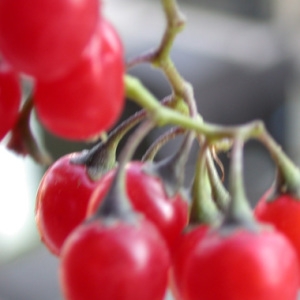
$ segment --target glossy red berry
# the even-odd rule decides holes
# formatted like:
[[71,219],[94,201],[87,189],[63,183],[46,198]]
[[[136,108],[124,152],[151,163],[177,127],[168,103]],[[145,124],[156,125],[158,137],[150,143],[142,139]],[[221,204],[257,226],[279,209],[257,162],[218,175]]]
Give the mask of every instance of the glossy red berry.
[[263,230],[259,232],[254,232],[244,229],[239,229],[229,234],[217,232],[210,233],[201,238],[199,244],[186,251],[186,256],[189,256],[187,264],[182,275],[181,290],[183,299],[188,300],[197,300],[201,299],[212,300],[220,299],[227,300],[283,300],[293,300],[297,299],[299,276],[299,271],[296,253],[294,249],[286,238],[281,233],[271,230]]
[[132,223],[128,223],[114,219],[105,224],[100,220],[89,221],[76,229],[67,240],[62,251],[60,267],[60,280],[62,289],[65,299],[72,300],[81,300],[85,299],[94,300],[142,300],[159,300],[163,299],[166,289],[167,283],[167,277],[170,261],[168,250],[163,240],[155,227],[150,223],[144,219]]
[[186,269],[190,263],[191,256],[187,253],[193,252],[195,247],[199,247],[199,244],[205,235],[209,231],[210,227],[207,225],[198,225],[198,226],[186,229],[180,236],[177,241],[176,246],[173,250],[171,256],[172,260],[172,264],[170,272],[170,287],[174,296],[176,300],[182,299],[184,283],[186,276]]
[[107,21],[103,20],[98,27],[96,32],[75,68],[65,76],[59,79],[50,82],[41,81],[37,81],[34,97],[36,109],[40,121],[50,132],[63,138],[75,140],[85,140],[93,138],[114,125],[122,111],[124,104],[124,87],[123,78],[124,72],[123,49],[118,35],[114,29]]
[[41,181],[37,192],[35,213],[36,217],[37,226],[42,240],[51,252],[56,255],[60,254],[62,246],[68,236],[85,218],[87,206],[91,195],[96,186],[96,182],[91,180],[87,174],[85,166],[72,163],[71,160],[78,156],[78,153],[71,153],[57,160],[45,173]]
[[99,17],[99,0],[79,0],[75,1],[67,0],[13,0],[0,0],[0,49],[4,56],[13,66],[17,70],[38,78],[53,78],[59,76],[76,63],[84,48],[90,39],[96,27]]
[[265,223],[269,223],[274,226],[288,238],[293,245],[297,252],[300,261],[300,201],[289,194],[283,194],[279,196],[275,199],[271,201],[267,201],[270,191],[267,191],[262,197],[257,204],[254,210],[254,214],[256,218],[260,221]]
[[[129,198],[135,210],[142,213],[151,221],[155,224],[165,239],[170,249],[176,244],[176,241],[181,232],[188,222],[188,203],[179,193],[170,199],[166,194],[163,183],[160,179],[148,174],[143,171],[144,164],[137,161],[128,164],[126,168],[126,189]],[[99,180],[97,187],[91,198],[88,208],[88,215],[92,215],[97,209],[108,190],[110,186],[116,170],[111,170]]]
[[18,75],[4,62],[0,62],[0,121],[0,140],[10,131],[16,122],[18,117],[21,100],[21,88]]

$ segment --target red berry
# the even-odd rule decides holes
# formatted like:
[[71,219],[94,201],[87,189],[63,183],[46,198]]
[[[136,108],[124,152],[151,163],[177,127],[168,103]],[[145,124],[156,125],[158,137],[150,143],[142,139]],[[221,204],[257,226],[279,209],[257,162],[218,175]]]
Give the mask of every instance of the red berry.
[[54,78],[64,73],[68,69],[75,64],[92,35],[96,27],[99,17],[99,0],[79,0],[75,1],[67,0],[12,0],[0,0],[0,47],[1,51],[14,68],[21,72],[40,78]]
[[112,219],[110,224],[106,224],[99,220],[90,221],[76,229],[67,240],[62,251],[60,269],[60,279],[63,292],[65,299],[72,300],[81,300],[85,299],[94,300],[162,300],[165,293],[167,284],[167,277],[170,261],[168,251],[166,246],[160,235],[152,224],[143,219],[133,223],[127,223]]
[[93,38],[84,52],[79,62],[73,70],[62,78],[52,81],[37,81],[34,98],[37,112],[40,121],[49,131],[63,138],[75,140],[86,140],[94,137],[114,125],[122,111],[124,103],[124,88],[123,77],[124,73],[123,50],[119,37],[113,28],[108,22],[103,20],[99,26]]
[[10,131],[16,122],[18,117],[21,100],[21,88],[18,75],[4,62],[0,62],[0,121],[1,119],[0,126],[0,140]]
[[[144,164],[140,162],[130,162],[126,168],[126,189],[130,200],[135,210],[142,213],[151,221],[155,224],[165,239],[170,249],[174,246],[178,237],[188,221],[188,203],[178,194],[169,199],[165,192],[163,182],[157,178],[144,172],[143,169]],[[101,178],[96,189],[91,198],[88,208],[88,215],[92,215],[97,209],[108,190],[110,186],[116,170],[112,170]]]
[[189,229],[181,234],[177,241],[176,246],[172,253],[172,265],[170,273],[170,286],[173,294],[177,300],[181,300],[182,290],[184,285],[184,281],[186,277],[185,274],[185,268],[189,265],[191,256],[187,253],[193,252],[195,247],[199,247],[199,244],[205,235],[208,231],[210,227],[206,225],[200,225],[193,228]]
[[283,194],[279,196],[275,199],[271,201],[266,201],[271,191],[267,191],[259,201],[256,206],[254,212],[255,217],[260,221],[265,223],[269,223],[274,226],[288,238],[293,245],[297,252],[299,260],[300,258],[300,201],[291,195],[287,194]]
[[244,229],[240,229],[228,234],[217,232],[206,234],[197,245],[186,251],[185,255],[189,257],[182,276],[181,289],[183,299],[188,300],[197,300],[201,299],[210,300],[222,299],[223,300],[283,300],[293,300],[297,299],[299,276],[299,270],[295,251],[287,239],[281,234],[272,230],[265,230],[258,232],[254,232]]
[[36,203],[36,220],[40,235],[44,243],[53,254],[59,255],[66,238],[85,218],[88,202],[91,195],[96,186],[96,182],[91,180],[87,174],[85,166],[71,163],[71,159],[76,157],[78,153],[74,153],[65,156],[56,161],[46,172],[41,181],[38,189]]

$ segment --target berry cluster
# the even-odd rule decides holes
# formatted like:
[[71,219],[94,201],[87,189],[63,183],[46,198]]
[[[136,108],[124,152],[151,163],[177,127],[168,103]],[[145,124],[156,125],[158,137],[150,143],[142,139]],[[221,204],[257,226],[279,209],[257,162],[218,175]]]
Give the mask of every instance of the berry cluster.
[[[37,159],[42,156],[33,138],[29,125],[30,113],[34,108],[40,121],[51,133],[66,139],[88,141],[113,127],[122,111],[126,96],[143,108],[131,116],[88,150],[66,154],[50,166],[43,176],[37,192],[35,213],[38,230],[44,244],[60,261],[59,276],[63,297],[68,300],[159,300],[164,298],[167,289],[171,290],[176,300],[296,300],[300,281],[300,172],[270,135],[260,120],[236,126],[222,126],[205,122],[197,109],[192,87],[178,72],[170,56],[173,41],[186,23],[175,0],[162,0],[167,23],[166,30],[158,47],[126,63],[127,70],[140,63],[147,63],[163,72],[172,88],[171,93],[160,101],[137,79],[125,73],[122,44],[112,25],[102,16],[100,0],[27,0],[0,0],[0,120],[0,140],[10,131],[9,148]],[[273,186],[266,192],[253,211],[248,203],[243,182],[243,155],[245,142],[253,138],[265,145],[277,166],[277,176]],[[150,147],[140,160],[132,160],[137,147],[151,130],[167,125],[171,126]],[[180,148],[162,161],[154,161],[155,156],[161,147],[179,135],[183,136]],[[199,147],[192,183],[185,187],[185,167],[194,143]],[[230,156],[229,185],[225,188],[216,165],[222,166],[218,156],[218,152],[228,152]],[[19,78],[32,79],[34,84],[31,94],[20,110],[22,92]],[[116,154],[119,143],[137,124],[137,129],[130,134],[118,158]]]
[[[5,92],[1,94],[1,104],[4,108],[1,113],[9,111],[3,118],[5,122],[1,124],[1,138],[12,128],[17,119],[17,113],[19,109],[20,95],[17,75],[29,77],[34,81],[34,89],[32,93],[33,102],[40,122],[52,133],[65,139],[80,140],[86,140],[94,138],[102,132],[111,128],[118,118],[122,111],[124,103],[124,85],[123,80],[124,68],[122,44],[114,28],[101,14],[99,0],[83,1],[51,1],[47,0],[39,1],[0,1],[0,51],[2,55],[1,66],[1,88]],[[7,63],[12,67],[9,73]]]

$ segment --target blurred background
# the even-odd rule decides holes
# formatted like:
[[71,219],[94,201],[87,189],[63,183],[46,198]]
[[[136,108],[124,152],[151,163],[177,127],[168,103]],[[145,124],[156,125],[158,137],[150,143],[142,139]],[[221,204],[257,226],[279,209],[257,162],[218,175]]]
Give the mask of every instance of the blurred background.
[[[237,124],[256,119],[262,119],[273,136],[296,163],[300,166],[300,141],[298,132],[300,127],[300,38],[300,2],[296,0],[179,0],[178,2],[187,18],[187,28],[178,36],[171,56],[180,72],[194,87],[199,111],[205,120],[221,124]],[[61,300],[57,275],[59,261],[40,243],[34,220],[35,194],[40,179],[45,170],[36,164],[29,158],[18,157],[6,150],[4,143],[0,145],[0,283],[0,300]],[[103,6],[104,12],[120,33],[126,52],[126,60],[158,45],[164,30],[165,22],[159,0],[106,0]],[[245,158],[245,177],[247,193],[253,205],[272,182],[275,170],[274,165],[268,154],[261,145],[255,142],[249,142],[246,147]],[[39,123],[33,118],[32,125],[46,149],[56,158],[73,151],[81,150],[91,145],[67,142],[53,136],[40,127]],[[131,70],[157,97],[161,98],[171,93],[168,84],[160,72],[151,68],[147,65],[141,65]],[[168,155],[180,143],[179,138],[163,148],[159,153],[160,158]],[[122,120],[138,108],[129,101]],[[159,131],[150,135],[146,142],[150,144],[158,135]],[[193,163],[192,154],[188,167],[192,170]],[[227,157],[222,157],[226,168]]]

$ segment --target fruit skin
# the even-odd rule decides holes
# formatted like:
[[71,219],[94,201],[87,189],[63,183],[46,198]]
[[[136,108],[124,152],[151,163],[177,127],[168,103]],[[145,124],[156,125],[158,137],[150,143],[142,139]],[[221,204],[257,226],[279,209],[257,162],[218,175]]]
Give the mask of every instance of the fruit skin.
[[12,129],[18,118],[21,101],[21,88],[18,74],[6,63],[0,60],[0,121],[1,119],[0,128],[0,142],[8,132]]
[[267,200],[269,196],[272,191],[268,190],[261,198],[258,202],[254,210],[254,214],[257,220],[261,221],[259,222],[269,223],[275,227],[279,231],[283,233],[289,240],[293,245],[297,253],[299,261],[300,259],[300,201],[289,194],[282,194],[277,197],[274,200],[270,201]]
[[56,161],[45,173],[39,185],[36,198],[35,216],[38,229],[42,240],[49,250],[55,255],[59,256],[63,245],[68,235],[85,219],[86,211],[90,197],[97,184],[88,177],[85,166],[71,163],[70,160],[78,156],[80,153],[73,153],[64,156]]
[[99,220],[94,220],[86,223],[77,228],[66,241],[62,251],[60,266],[60,282],[65,299],[70,300],[82,300],[86,299],[93,300],[142,300],[162,300],[166,291],[168,270],[170,265],[170,258],[166,245],[155,227],[149,222],[142,218],[136,222],[131,223],[115,220],[111,220],[110,224],[106,224]]
[[182,284],[183,299],[188,300],[194,300],[198,299],[213,300],[221,299],[228,300],[283,300],[293,300],[297,299],[299,272],[297,257],[295,251],[287,239],[280,233],[269,229],[258,232],[254,232],[244,229],[239,229],[229,234],[225,235],[219,232],[212,232],[206,235],[197,246],[186,252],[189,257],[188,263],[185,267],[184,279]]
[[12,65],[16,70],[41,79],[52,79],[62,75],[71,67],[76,63],[86,45],[90,39],[96,27],[99,18],[100,0],[79,0],[75,1],[71,0],[12,0],[0,0],[0,48],[3,55]]
[[65,76],[53,81],[37,81],[35,89],[34,98],[35,105],[38,117],[41,123],[52,133],[63,138],[71,140],[86,140],[94,138],[102,132],[107,130],[113,126],[122,112],[124,104],[124,85],[123,78],[124,72],[123,49],[121,42],[118,35],[111,24],[107,20],[102,20],[99,25],[92,39],[80,59],[77,65]]
[[209,232],[210,226],[205,224],[200,225],[187,227],[181,234],[178,239],[176,245],[173,250],[171,255],[172,261],[172,265],[170,271],[169,284],[173,295],[176,300],[182,299],[182,282],[184,282],[185,274],[185,267],[189,264],[190,256],[186,254],[195,250],[192,250],[198,246],[204,236]]
[[[163,184],[161,180],[151,175],[149,175],[143,171],[144,163],[137,161],[127,163],[126,170],[126,190],[132,205],[135,210],[145,215],[149,220],[155,224],[166,241],[170,250],[173,248],[181,232],[187,224],[188,220],[188,204],[186,200],[182,198],[180,194],[176,194],[173,198],[168,198],[165,192]],[[114,168],[100,179],[97,187],[92,195],[87,211],[87,215],[90,216],[95,212],[108,190],[110,186],[116,170]]]

